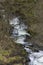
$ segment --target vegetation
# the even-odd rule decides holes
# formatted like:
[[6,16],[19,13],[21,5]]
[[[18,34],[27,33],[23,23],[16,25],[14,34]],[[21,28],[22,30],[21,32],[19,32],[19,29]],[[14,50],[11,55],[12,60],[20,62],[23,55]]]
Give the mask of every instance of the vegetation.
[[[21,16],[21,18],[25,20],[25,24],[28,24],[29,28],[28,27],[28,32],[32,35],[32,39],[30,40],[33,42],[32,40],[34,39],[34,40],[38,37],[34,37],[38,35],[39,33],[38,34],[39,30],[37,33],[36,28],[39,22],[37,18],[34,14],[34,8],[36,7],[36,3],[38,3],[38,0],[2,0],[4,1],[0,2],[0,65],[2,64],[3,65],[8,65],[6,64],[11,65],[24,65],[22,64],[26,63],[26,56],[27,54],[25,50],[24,50],[22,45],[18,44],[15,43],[13,39],[10,38],[10,35],[9,31],[11,27],[9,24],[9,19],[13,18],[15,16],[19,16],[17,15]],[[35,35],[35,36],[34,36],[34,35]]]

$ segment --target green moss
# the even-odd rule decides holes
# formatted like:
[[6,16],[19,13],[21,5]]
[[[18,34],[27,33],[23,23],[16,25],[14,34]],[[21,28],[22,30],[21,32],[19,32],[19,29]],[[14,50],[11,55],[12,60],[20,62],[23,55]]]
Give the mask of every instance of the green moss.
[[10,55],[10,51],[8,50],[0,50],[0,54],[4,56],[9,56]]
[[26,50],[22,49],[21,52],[22,55],[27,55],[27,54]]
[[22,59],[22,57],[20,56],[15,56],[13,57],[9,57],[7,60],[8,63],[15,61],[21,61]]
[[16,65],[24,65],[21,63],[17,63],[19,64],[13,64]]
[[0,56],[0,61],[3,61],[4,59],[4,58],[1,54]]
[[19,64],[12,64],[15,65],[24,65],[21,63],[17,63]]
[[18,62],[23,61],[23,57],[19,56],[10,57],[8,58],[4,56],[0,55],[0,61],[7,63],[14,62],[12,61]]
[[0,54],[0,62],[6,63],[7,62],[7,58],[3,56]]

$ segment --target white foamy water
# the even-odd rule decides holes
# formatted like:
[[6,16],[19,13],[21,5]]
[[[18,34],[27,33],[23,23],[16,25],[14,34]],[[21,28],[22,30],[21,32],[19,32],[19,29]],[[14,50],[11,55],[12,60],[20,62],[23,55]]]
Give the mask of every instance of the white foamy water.
[[24,49],[28,52],[29,56],[27,57],[31,60],[30,61],[28,65],[43,65],[43,51],[39,50],[39,52],[33,52],[32,49],[29,48],[29,46],[33,45],[27,41],[26,43],[25,39],[26,41],[26,35],[29,36],[31,35],[28,33],[27,32],[27,27],[22,21],[22,24],[18,17],[13,18],[15,19],[10,20],[10,25],[13,25],[14,26],[14,30],[12,31],[12,35],[10,35],[14,38],[16,38],[15,41],[17,43],[24,45],[25,43],[25,45]]
[[25,47],[24,49],[29,53],[32,53],[32,50],[28,48]]
[[10,21],[10,25],[15,25],[19,24],[19,19],[17,17],[11,20]]
[[31,35],[27,33],[26,30],[23,30],[19,29],[18,31],[18,35],[21,36],[22,35],[26,35],[30,36]]
[[14,42],[22,44],[26,44],[26,42],[24,42],[25,38],[26,37],[20,36],[21,37],[17,37],[19,38]]
[[43,65],[43,51],[38,51],[40,52],[33,52],[33,53],[29,55],[29,57],[31,61],[29,64],[30,65]]

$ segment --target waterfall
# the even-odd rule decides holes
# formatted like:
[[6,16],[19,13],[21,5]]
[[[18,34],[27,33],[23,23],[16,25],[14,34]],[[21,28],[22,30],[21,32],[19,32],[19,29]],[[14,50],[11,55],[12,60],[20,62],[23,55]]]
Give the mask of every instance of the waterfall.
[[11,20],[10,21],[9,23],[11,23],[9,24],[15,28],[13,29],[11,37],[14,38],[15,42],[18,44],[26,45],[24,47],[24,48],[26,51],[27,53],[28,51],[28,58],[30,59],[30,63],[29,61],[28,65],[43,65],[43,51],[39,50],[38,52],[36,51],[37,52],[32,51],[32,49],[28,48],[33,44],[28,42],[29,41],[24,41],[28,39],[26,39],[26,34],[29,38],[30,36],[30,35],[27,31],[27,25],[24,25],[26,24],[22,21],[20,21],[19,17],[16,17]]

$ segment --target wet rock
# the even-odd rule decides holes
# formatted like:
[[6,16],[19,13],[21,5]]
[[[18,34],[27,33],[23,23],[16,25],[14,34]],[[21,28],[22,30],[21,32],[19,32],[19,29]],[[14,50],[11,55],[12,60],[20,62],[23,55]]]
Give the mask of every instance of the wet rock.
[[31,60],[28,58],[27,57],[26,63],[30,62]]
[[34,52],[39,52],[39,50],[38,49],[34,49]]

